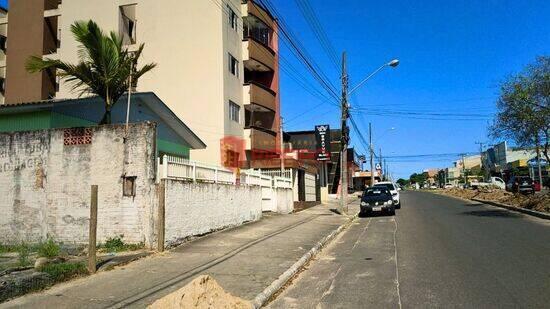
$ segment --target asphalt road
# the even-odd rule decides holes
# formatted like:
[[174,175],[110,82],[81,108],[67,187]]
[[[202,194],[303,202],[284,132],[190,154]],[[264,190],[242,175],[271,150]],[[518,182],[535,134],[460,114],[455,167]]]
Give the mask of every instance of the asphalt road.
[[422,192],[402,192],[402,206],[395,217],[384,216],[359,219],[318,256],[269,307],[275,308],[512,308],[550,308],[550,221],[531,217],[490,206]]

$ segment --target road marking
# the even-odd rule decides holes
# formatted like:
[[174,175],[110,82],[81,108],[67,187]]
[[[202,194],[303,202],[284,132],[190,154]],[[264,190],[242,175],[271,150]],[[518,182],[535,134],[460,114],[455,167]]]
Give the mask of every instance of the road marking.
[[396,284],[398,300],[399,308],[401,309],[402,307],[401,297],[400,294],[399,281],[398,262],[398,258],[396,240],[396,235],[398,227],[397,221],[394,217],[394,221],[395,227],[393,238],[394,242],[395,256],[394,261],[395,259],[396,279]]

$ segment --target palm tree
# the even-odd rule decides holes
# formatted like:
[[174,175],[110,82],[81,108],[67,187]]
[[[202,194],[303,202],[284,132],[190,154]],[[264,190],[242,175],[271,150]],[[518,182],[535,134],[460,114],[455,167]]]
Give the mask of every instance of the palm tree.
[[96,23],[91,21],[78,21],[71,25],[71,30],[76,40],[80,45],[78,53],[79,61],[76,65],[59,60],[50,59],[33,56],[28,59],[26,67],[27,71],[33,73],[52,69],[56,70],[58,75],[72,86],[72,91],[79,91],[79,96],[93,94],[102,98],[105,104],[105,112],[100,124],[111,124],[111,110],[121,96],[127,91],[131,73],[132,87],[136,86],[138,80],[141,76],[155,67],[156,63],[149,63],[138,69],[137,63],[145,44],[141,44],[136,52],[130,52],[123,47],[122,38],[113,31],[108,36],[100,29]]

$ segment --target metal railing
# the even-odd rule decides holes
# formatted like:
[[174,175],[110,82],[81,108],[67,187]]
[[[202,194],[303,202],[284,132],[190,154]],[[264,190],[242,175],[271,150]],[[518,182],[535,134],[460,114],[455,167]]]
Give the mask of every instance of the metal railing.
[[290,177],[282,177],[279,175],[271,175],[265,172],[273,172],[271,171],[249,170],[241,171],[237,178],[237,173],[223,167],[215,166],[192,161],[179,157],[163,155],[161,160],[157,157],[157,179],[168,179],[183,180],[195,182],[205,182],[229,184],[237,185],[235,184],[254,186],[260,186],[264,188],[292,188],[292,181]]

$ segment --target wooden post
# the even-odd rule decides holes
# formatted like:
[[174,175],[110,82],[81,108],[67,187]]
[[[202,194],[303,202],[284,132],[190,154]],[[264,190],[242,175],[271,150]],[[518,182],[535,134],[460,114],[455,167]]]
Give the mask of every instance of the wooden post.
[[91,185],[91,200],[90,211],[89,234],[88,259],[88,270],[91,274],[96,272],[96,247],[97,225],[98,198],[98,185]]
[[166,180],[162,179],[159,185],[159,197],[158,220],[158,232],[157,230],[158,237],[157,248],[158,252],[164,252],[165,232],[165,184]]

